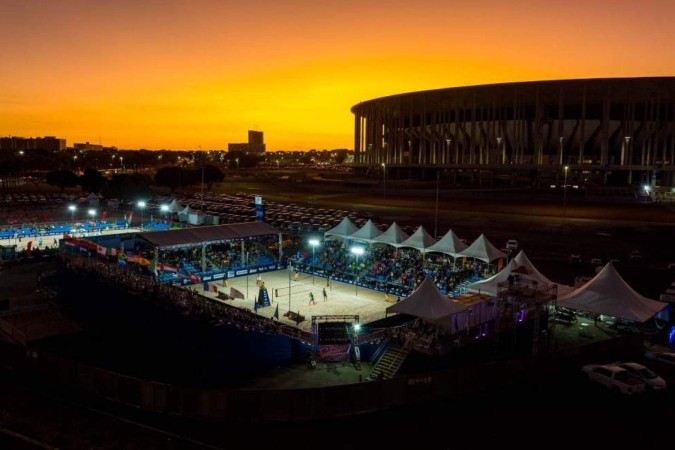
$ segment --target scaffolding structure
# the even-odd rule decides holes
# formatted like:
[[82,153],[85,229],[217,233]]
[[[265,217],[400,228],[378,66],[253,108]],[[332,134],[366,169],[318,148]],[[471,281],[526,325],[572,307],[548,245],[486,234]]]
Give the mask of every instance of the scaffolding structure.
[[[541,320],[542,312],[548,308],[555,310],[557,298],[557,284],[546,284],[533,280],[526,280],[517,275],[511,275],[508,280],[498,284],[497,296],[498,308],[495,330],[495,340],[497,344],[501,332],[515,327],[519,324],[531,319],[533,326],[532,354],[536,355],[540,350]],[[549,347],[554,340],[555,328],[555,321],[548,320],[548,343]]]

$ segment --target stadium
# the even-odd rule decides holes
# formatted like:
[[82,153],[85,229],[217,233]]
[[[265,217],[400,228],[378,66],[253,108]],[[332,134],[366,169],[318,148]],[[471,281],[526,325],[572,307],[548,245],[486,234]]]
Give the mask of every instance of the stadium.
[[408,93],[378,98],[357,104],[350,109],[355,116],[355,164],[363,174],[387,172],[384,176],[431,178],[442,168],[455,183],[488,186],[545,185],[568,176],[577,183],[590,182],[598,184],[663,186],[672,187],[675,155],[675,77],[650,77],[646,78],[613,78],[523,82],[451,88]]

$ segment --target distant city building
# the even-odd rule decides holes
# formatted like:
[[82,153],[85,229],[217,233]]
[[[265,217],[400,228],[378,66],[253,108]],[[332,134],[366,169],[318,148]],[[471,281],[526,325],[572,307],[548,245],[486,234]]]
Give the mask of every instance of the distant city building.
[[66,150],[66,140],[50,136],[31,138],[27,138],[12,136],[0,138],[0,151],[27,151],[39,149],[56,152]]
[[83,151],[101,151],[103,148],[103,146],[98,144],[92,144],[88,142],[84,143],[74,143],[72,147],[76,150]]
[[264,133],[259,131],[248,130],[248,143],[232,143],[228,144],[228,152],[258,153],[265,153],[266,149],[266,145],[264,143]]

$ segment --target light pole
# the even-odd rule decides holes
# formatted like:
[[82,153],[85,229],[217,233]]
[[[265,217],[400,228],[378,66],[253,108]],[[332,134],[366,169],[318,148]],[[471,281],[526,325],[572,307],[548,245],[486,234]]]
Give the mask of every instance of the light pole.
[[[446,141],[446,154],[447,159],[450,159],[450,152],[452,139],[451,138],[447,138]],[[455,155],[455,159],[454,163],[457,164],[456,157]],[[445,160],[446,158],[444,158],[444,162]]]
[[141,212],[141,221],[140,226],[142,230],[143,228],[144,214],[144,210],[146,206],[146,202],[142,200],[140,202],[139,200],[137,204]]
[[358,283],[357,285],[358,280],[359,260],[359,256],[364,254],[364,250],[363,247],[351,247],[350,252],[355,255],[356,259],[356,271],[354,285],[355,283],[355,295],[358,296]]
[[74,215],[77,208],[75,205],[72,204],[68,206],[68,210],[70,211],[71,215],[71,221],[74,221]]
[[505,148],[502,147],[502,137],[497,137],[498,147],[498,151],[501,151],[502,155],[502,164],[505,164]]
[[563,164],[564,159],[563,150],[563,142],[564,138],[561,136],[559,139],[560,147],[559,164]]
[[313,238],[309,240],[309,243],[312,248],[312,259],[310,267],[311,267],[312,271],[312,283],[314,286],[315,280],[314,276],[315,274],[314,266],[315,264],[315,249],[319,244],[320,243],[318,239]]
[[434,235],[434,239],[437,239],[438,233],[437,234],[438,220],[438,216],[439,194],[440,172],[438,169],[436,172],[436,188],[435,209],[435,220]]
[[567,180],[569,166],[565,165],[567,166],[564,166],[564,176],[563,197],[563,207],[564,205],[563,212],[563,216],[566,217],[566,200]]
[[166,215],[168,215],[169,211],[169,206],[165,204],[163,204],[160,206],[160,210],[164,217],[166,221]]
[[385,204],[386,202],[386,163],[382,163],[381,165],[383,172],[383,198]]

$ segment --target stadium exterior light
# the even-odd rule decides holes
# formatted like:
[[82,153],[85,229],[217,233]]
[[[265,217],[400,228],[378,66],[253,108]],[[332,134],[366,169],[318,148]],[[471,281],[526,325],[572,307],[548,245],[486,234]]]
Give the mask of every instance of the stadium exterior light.
[[74,216],[75,212],[77,209],[76,205],[71,204],[71,205],[68,206],[68,210],[70,211],[71,215],[71,221],[74,221]]
[[96,214],[96,210],[94,209],[90,209],[89,208],[88,213],[92,218],[93,219],[95,218]]

